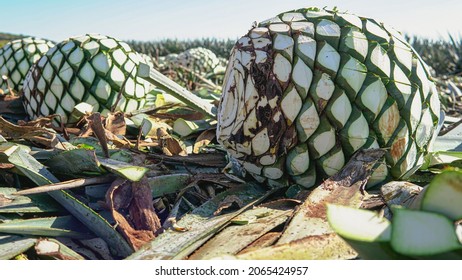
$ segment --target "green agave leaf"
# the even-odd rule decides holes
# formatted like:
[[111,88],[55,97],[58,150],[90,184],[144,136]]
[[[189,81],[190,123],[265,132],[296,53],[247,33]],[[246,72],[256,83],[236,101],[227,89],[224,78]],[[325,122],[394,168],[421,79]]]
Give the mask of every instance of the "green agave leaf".
[[162,175],[151,178],[149,178],[149,183],[152,193],[153,197],[159,197],[167,194],[174,193],[186,187],[189,180],[190,180],[191,176],[190,174],[180,173],[181,174],[176,174]]
[[19,189],[13,188],[2,187],[4,188],[0,188],[0,197],[4,198],[0,203],[0,213],[37,213],[54,212],[58,212],[63,209],[51,198],[47,195],[24,196],[10,195],[15,192]]
[[14,235],[6,235],[0,234],[0,260],[7,260],[11,259],[20,254],[26,251],[30,248],[35,245],[37,239],[35,238],[26,237]]
[[93,237],[92,235],[78,220],[71,216],[62,216],[60,217],[38,218],[34,219],[16,220],[0,223],[0,232],[10,234],[27,235],[42,236],[65,237],[81,239]]
[[98,175],[106,172],[101,168],[96,158],[95,151],[83,149],[71,149],[73,150],[64,151],[46,161],[44,164],[55,174],[59,174],[70,175],[74,178],[80,178],[83,174],[83,176]]
[[204,120],[192,121],[186,120],[182,118],[177,118],[179,119],[176,119],[173,125],[173,131],[182,137],[185,137],[190,135],[191,134],[203,131],[211,128],[214,123],[212,120]]
[[[70,192],[63,190],[50,192],[48,194],[57,201],[81,222],[85,225],[98,236],[105,240],[114,251],[115,255],[123,257],[131,254],[133,250],[117,231],[104,219],[91,209],[71,195]],[[18,149],[10,155],[8,159],[10,163],[14,164],[22,173],[38,185],[43,185],[60,182],[57,178],[47,170],[44,166],[23,150]]]

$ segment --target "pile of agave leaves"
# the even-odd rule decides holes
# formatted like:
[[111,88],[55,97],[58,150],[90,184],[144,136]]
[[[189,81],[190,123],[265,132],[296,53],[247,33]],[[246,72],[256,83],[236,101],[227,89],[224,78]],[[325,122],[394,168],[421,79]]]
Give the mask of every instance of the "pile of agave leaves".
[[[103,118],[99,113],[85,114],[76,107],[75,116],[82,118],[75,127],[56,127],[52,125],[53,115],[25,123],[20,97],[11,93],[1,95],[0,142],[0,259],[288,259],[462,259],[462,171],[458,170],[462,157],[462,127],[457,117],[447,117],[435,144],[435,152],[430,154],[421,170],[406,182],[392,182],[362,191],[375,164],[385,154],[384,150],[359,151],[340,172],[310,190],[295,185],[285,188],[272,189],[244,177],[239,169],[216,142],[213,112],[206,109],[201,111],[196,108],[209,108],[218,101],[219,79],[211,80],[187,72],[173,77],[179,85],[151,71],[151,79],[163,90],[158,93],[156,107],[126,114],[114,112]],[[171,99],[166,91],[180,96],[187,91],[183,87],[213,99],[198,99],[194,107]]]

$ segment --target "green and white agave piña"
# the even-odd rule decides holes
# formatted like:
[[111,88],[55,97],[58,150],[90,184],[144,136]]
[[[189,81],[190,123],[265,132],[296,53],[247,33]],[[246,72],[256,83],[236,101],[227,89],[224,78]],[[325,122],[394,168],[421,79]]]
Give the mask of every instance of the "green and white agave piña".
[[214,52],[206,48],[200,47],[189,49],[179,54],[175,59],[176,64],[194,71],[201,74],[206,75],[214,72],[215,68],[220,65],[220,61]]
[[165,56],[162,56],[158,58],[159,68],[162,69],[166,69],[171,68],[175,65],[178,55],[179,54],[172,53]]
[[51,41],[30,37],[19,39],[9,42],[0,49],[0,76],[7,78],[4,81],[3,77],[0,81],[0,88],[4,91],[11,89],[18,93],[19,93],[22,88],[24,78],[32,65],[54,45]]
[[59,43],[45,54],[30,70],[24,82],[24,104],[28,115],[32,118],[54,114],[59,114],[63,117],[62,122],[66,123],[75,106],[82,102],[92,105],[94,111],[105,113],[112,109],[127,112],[135,110],[145,106],[148,94],[152,87],[150,83],[136,76],[140,63],[145,63],[142,57],[130,48],[126,43],[108,36],[93,34],[73,37]]
[[260,181],[266,181],[269,185],[278,186],[296,183],[306,187],[313,186],[318,179],[335,174],[358,149],[385,147],[389,150],[385,160],[373,175],[373,182],[411,175],[421,164],[424,156],[430,148],[440,113],[440,101],[426,65],[415,51],[396,30],[372,19],[335,11],[307,8],[283,13],[254,27],[237,42],[232,52],[225,77],[221,102],[219,108],[217,134],[219,142],[225,146],[233,157],[239,160],[247,171]]

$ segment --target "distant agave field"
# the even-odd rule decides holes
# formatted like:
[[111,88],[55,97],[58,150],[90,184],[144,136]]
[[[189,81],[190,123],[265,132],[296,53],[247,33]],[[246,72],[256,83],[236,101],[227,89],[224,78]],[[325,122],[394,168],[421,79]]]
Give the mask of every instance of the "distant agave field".
[[[462,39],[456,39],[450,35],[450,40],[435,40],[412,36],[407,36],[408,40],[416,51],[420,54],[426,63],[432,67],[435,72],[436,76],[451,75],[462,75]],[[227,58],[236,40],[228,39],[205,38],[201,39],[189,40],[168,39],[157,41],[139,41],[133,40],[126,42],[135,50],[153,57],[165,56],[174,53],[179,53],[191,48],[202,47],[212,50],[218,56]]]
[[[462,38],[457,39],[450,35],[448,40],[440,40],[430,39],[407,35],[406,37],[416,51],[420,54],[423,59],[435,72],[436,76],[457,76],[462,74]],[[192,48],[203,47],[212,50],[218,57],[228,58],[232,48],[237,40],[233,39],[201,38],[203,39],[186,40],[176,39],[167,39],[156,41],[148,41],[130,40],[126,42],[136,51],[140,52],[155,58],[172,54],[177,54]],[[4,33],[0,33],[0,48],[9,41],[28,36]]]
[[422,57],[434,70],[437,76],[446,75],[462,75],[462,39],[458,40],[451,36],[448,41],[439,40],[438,41],[415,37],[408,39],[416,50]]
[[[448,40],[440,40],[430,39],[407,35],[406,38],[426,63],[430,66],[441,96],[442,105],[445,112],[449,115],[457,116],[461,115],[462,101],[462,38],[457,39],[450,35]],[[171,54],[177,54],[192,48],[203,47],[211,50],[219,57],[227,60],[236,40],[228,39],[204,38],[192,40],[167,39],[156,41],[140,41],[132,40],[127,42],[134,50],[147,55],[155,59]]]
[[229,55],[231,50],[234,45],[236,40],[228,39],[227,40],[212,38],[205,38],[201,39],[189,40],[167,39],[158,41],[134,41],[136,40],[127,41],[128,44],[136,51],[146,54],[155,58],[161,56],[165,56],[169,54],[175,54],[183,52],[189,49],[194,48],[201,47],[209,49],[214,52],[217,56],[227,58]]

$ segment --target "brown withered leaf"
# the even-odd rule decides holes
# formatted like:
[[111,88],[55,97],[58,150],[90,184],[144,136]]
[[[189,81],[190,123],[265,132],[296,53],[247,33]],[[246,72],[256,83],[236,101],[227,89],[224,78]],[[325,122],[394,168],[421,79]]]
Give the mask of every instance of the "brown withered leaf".
[[118,137],[117,135],[106,129],[105,128],[105,132],[106,138],[107,140],[112,142],[117,148],[130,148],[131,144],[127,139]]
[[19,106],[19,108],[23,106],[22,103],[22,99],[20,96],[8,95],[0,94],[0,113],[3,114],[13,114],[17,113],[17,109]]
[[244,254],[253,250],[254,250],[267,247],[272,245],[276,243],[276,241],[280,238],[281,234],[281,232],[268,232],[250,244],[245,248],[238,253],[240,254]]
[[[131,146],[130,141],[124,138],[121,138],[117,135],[124,136],[121,134],[116,134],[124,130],[116,125],[111,128],[117,133],[112,132],[111,130],[107,129],[103,126],[103,122],[100,113],[94,113],[89,116],[85,116],[85,120],[89,125],[80,133],[79,137],[88,137],[93,133],[99,140],[104,152],[106,153],[105,149],[108,149],[107,145],[109,140],[118,148],[130,148]],[[125,130],[125,122],[123,121],[124,128]],[[107,126],[107,118],[105,121]],[[122,116],[123,119],[123,113]]]
[[[115,203],[120,204],[119,206],[126,203],[124,198],[118,198],[116,202],[114,197],[117,189],[122,185],[119,184],[124,183],[120,180],[116,180],[111,186],[108,190],[106,194],[106,203],[115,221],[116,221],[117,229],[122,234],[133,249],[137,250],[146,243],[155,238],[154,232],[147,230],[138,230],[132,227],[128,220],[120,212],[116,210]],[[123,203],[117,202],[118,200],[123,201]]]
[[109,151],[107,143],[106,134],[105,130],[103,126],[101,118],[101,114],[98,112],[96,112],[85,118],[89,126],[96,137],[99,141],[103,151],[106,157],[109,157]]
[[32,126],[22,126],[16,125],[10,122],[9,122],[0,116],[0,131],[2,135],[6,138],[18,139],[26,137],[30,137],[38,135],[44,135],[53,134],[50,130]]
[[126,125],[124,115],[122,112],[117,112],[113,113],[108,113],[108,115],[105,121],[105,128],[112,133],[116,135],[125,135],[126,133]]
[[134,225],[136,229],[143,230],[148,230],[157,234],[161,230],[162,226],[153,206],[152,198],[152,194],[146,175],[140,181],[131,183],[132,187],[133,198],[130,205],[129,210],[130,216]]
[[187,155],[187,152],[183,149],[178,141],[169,134],[165,128],[158,128],[157,130],[157,134],[158,140],[162,149],[163,153],[168,156],[178,155],[185,156]]
[[236,205],[238,209],[243,207],[243,203],[239,197],[235,195],[229,195],[223,199],[218,206],[217,210],[213,213],[215,217],[216,216],[219,215],[223,210],[228,209],[234,206],[235,207]]
[[[60,236],[59,241],[72,250],[85,258],[85,259],[90,260],[106,259],[104,255],[97,256],[96,253],[91,250],[82,244],[81,240],[78,241],[78,243],[74,242],[75,241],[70,238],[61,237]],[[112,257],[112,255],[110,259],[114,259]]]
[[61,120],[61,116],[58,114],[54,114],[52,115],[40,117],[34,120],[28,121],[28,122],[21,120],[18,121],[18,125],[23,126],[43,127],[51,127],[52,125],[52,121],[55,119]]
[[133,165],[145,165],[145,161],[147,157],[146,158],[146,154],[139,152],[137,153],[133,153],[132,157],[132,161]]
[[[204,115],[202,113],[198,112],[192,112],[190,113],[181,114],[159,113],[155,113],[150,115],[153,117],[155,117],[161,119],[174,119],[181,118],[193,121],[194,120],[200,120],[204,119]],[[164,106],[167,108],[169,108],[169,106]]]
[[0,163],[0,169],[10,169],[15,167],[15,165],[10,163]]
[[140,248],[145,244],[155,238],[155,234],[151,231],[145,230],[137,230],[132,227],[128,222],[125,217],[116,210],[112,210],[112,214],[114,218],[117,223],[117,228],[123,235],[127,241],[133,248],[134,250],[138,250]]
[[197,138],[193,148],[193,153],[197,154],[200,152],[200,148],[207,145],[215,138],[216,134],[215,130],[211,129],[210,129],[202,132]]
[[[107,191],[106,196],[106,202],[108,199],[112,199],[112,206],[115,210],[126,209],[128,208],[130,204],[133,197],[132,191],[131,182],[127,180],[122,178],[118,178],[111,184],[111,189]],[[113,196],[108,198],[108,195]]]
[[48,129],[32,126],[22,126],[16,125],[6,120],[0,116],[0,132],[5,138],[10,139],[23,139],[38,143],[48,147],[55,147],[59,141],[58,141],[56,136],[54,132]]

